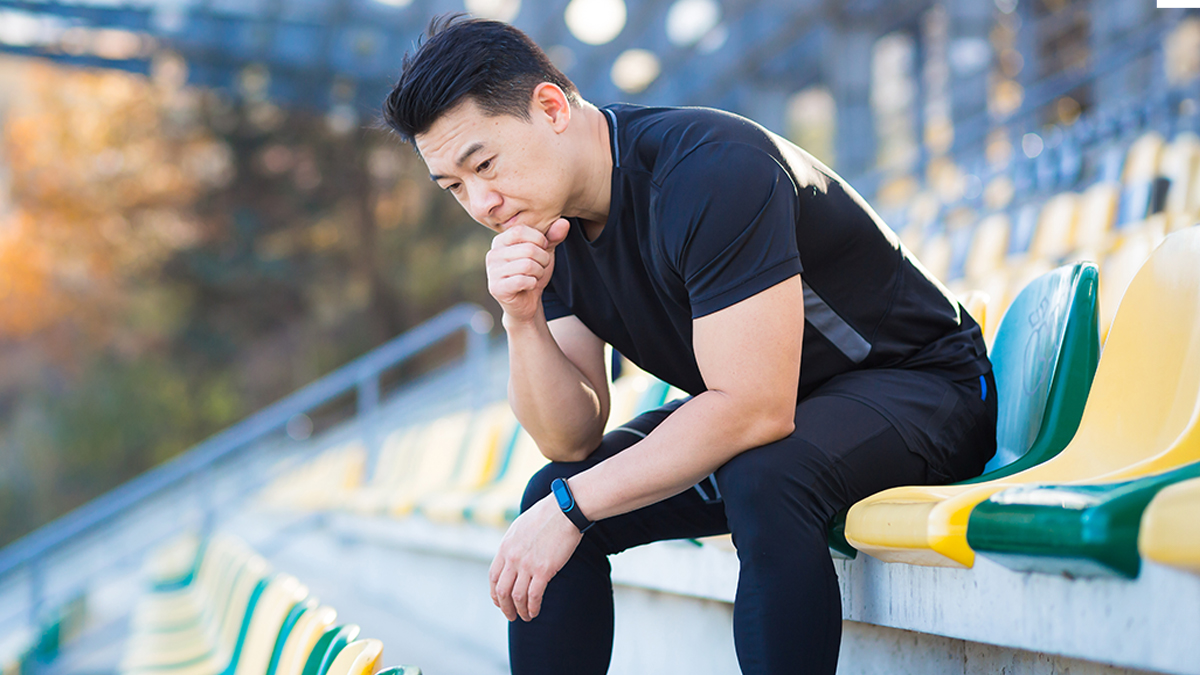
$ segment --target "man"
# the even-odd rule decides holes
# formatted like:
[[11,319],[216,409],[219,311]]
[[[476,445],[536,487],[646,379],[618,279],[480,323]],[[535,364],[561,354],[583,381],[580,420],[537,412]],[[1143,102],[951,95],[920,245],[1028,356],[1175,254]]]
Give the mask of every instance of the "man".
[[[427,40],[405,59],[399,82],[384,106],[385,121],[420,152],[436,184],[453,194],[474,219],[497,233],[486,261],[489,290],[503,310],[510,351],[510,402],[518,418],[551,463],[535,477],[489,571],[493,600],[509,620],[512,672],[584,675],[606,672],[612,647],[613,607],[607,555],[651,541],[732,533],[741,565],[734,616],[736,650],[743,673],[834,673],[842,625],[839,589],[825,541],[831,515],[871,493],[899,484],[957,480],[978,474],[995,449],[995,390],[979,328],[905,250],[869,207],[829,169],[794,145],[745,119],[715,110],[592,106],[524,34],[505,24],[454,17],[434,21]],[[692,394],[602,436],[610,406],[603,347],[607,343],[650,373]]]

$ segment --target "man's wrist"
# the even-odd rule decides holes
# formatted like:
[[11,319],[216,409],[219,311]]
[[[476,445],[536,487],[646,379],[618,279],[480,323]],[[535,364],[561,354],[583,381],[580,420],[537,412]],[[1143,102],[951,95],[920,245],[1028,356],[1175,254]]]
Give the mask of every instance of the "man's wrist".
[[572,493],[566,479],[558,478],[551,482],[551,492],[559,508],[563,513],[580,532],[584,533],[593,526],[594,522],[590,520],[583,514]]

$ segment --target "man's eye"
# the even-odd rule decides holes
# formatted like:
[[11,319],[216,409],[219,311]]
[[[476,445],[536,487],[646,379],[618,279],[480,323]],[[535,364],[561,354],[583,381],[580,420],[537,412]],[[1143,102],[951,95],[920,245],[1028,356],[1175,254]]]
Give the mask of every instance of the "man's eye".
[[460,183],[454,183],[445,187],[444,190],[448,192],[455,193],[460,189],[461,185]]
[[481,163],[477,168],[477,172],[481,172],[486,170],[490,168],[492,164],[492,160],[488,159]]

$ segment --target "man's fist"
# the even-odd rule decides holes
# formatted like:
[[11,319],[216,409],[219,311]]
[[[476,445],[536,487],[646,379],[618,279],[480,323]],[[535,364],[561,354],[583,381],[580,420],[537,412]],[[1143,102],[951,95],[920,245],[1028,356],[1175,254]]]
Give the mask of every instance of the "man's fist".
[[542,292],[550,280],[554,265],[554,248],[566,238],[570,225],[566,219],[560,218],[552,223],[545,234],[532,227],[520,225],[509,228],[495,237],[486,258],[486,266],[489,292],[498,302],[509,319],[521,322],[532,320],[539,312]]

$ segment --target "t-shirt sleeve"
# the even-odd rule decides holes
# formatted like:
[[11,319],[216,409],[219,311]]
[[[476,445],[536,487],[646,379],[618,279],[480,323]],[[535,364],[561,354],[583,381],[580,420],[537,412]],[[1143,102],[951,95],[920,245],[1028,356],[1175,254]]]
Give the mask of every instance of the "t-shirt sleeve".
[[686,285],[693,318],[702,317],[733,305],[802,272],[796,239],[797,192],[789,174],[771,155],[753,146],[731,143],[716,143],[699,147],[683,160],[663,179],[654,212],[663,234],[664,255]]
[[545,317],[548,322],[563,317],[572,315],[573,313],[562,301],[554,290],[553,285],[553,280],[544,288],[542,295],[542,303]]

